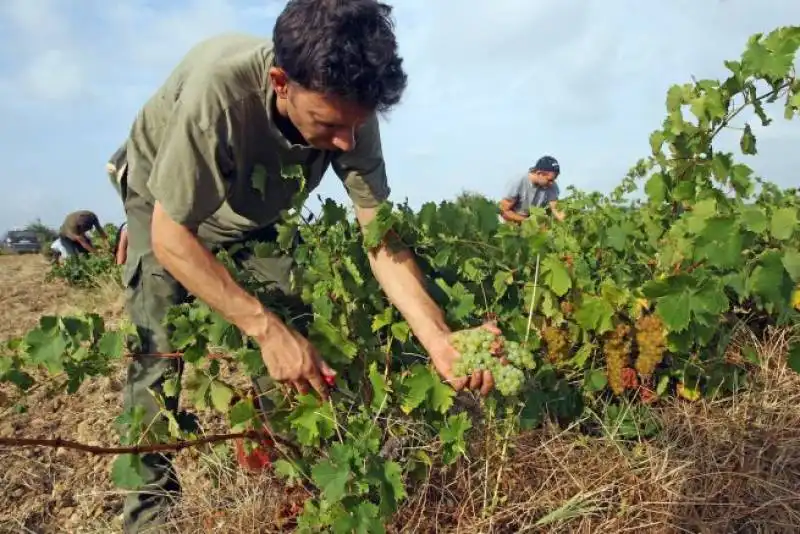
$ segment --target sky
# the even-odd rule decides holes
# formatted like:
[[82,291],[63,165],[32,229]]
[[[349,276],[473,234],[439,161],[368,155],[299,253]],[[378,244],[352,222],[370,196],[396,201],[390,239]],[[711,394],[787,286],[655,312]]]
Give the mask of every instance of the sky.
[[[560,161],[562,192],[569,184],[583,190],[610,191],[638,159],[649,154],[648,135],[663,121],[666,90],[674,83],[725,76],[724,59],[738,59],[750,34],[800,22],[800,3],[795,0],[474,0],[395,0],[394,5],[397,34],[410,82],[403,100],[381,125],[393,201],[408,201],[413,205],[455,197],[465,189],[497,198],[542,155],[551,154]],[[104,171],[106,161],[123,140],[138,109],[194,43],[220,32],[239,31],[269,37],[284,0],[0,0],[0,231],[36,220],[58,227],[68,211],[93,209],[103,222],[122,223],[124,215],[121,204]],[[757,131],[760,155],[744,159],[760,175],[783,186],[798,185],[800,121],[786,122],[779,112],[775,124]],[[331,170],[316,193],[346,203],[343,186]],[[736,139],[728,136],[727,143],[734,148]]]

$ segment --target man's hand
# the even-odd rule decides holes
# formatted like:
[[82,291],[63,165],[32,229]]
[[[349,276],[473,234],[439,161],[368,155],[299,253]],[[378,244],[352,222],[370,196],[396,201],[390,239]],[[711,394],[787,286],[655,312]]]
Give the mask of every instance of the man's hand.
[[506,221],[519,224],[525,221],[527,217],[512,210],[516,204],[516,200],[507,198],[501,200],[499,204],[500,214],[502,218]]
[[558,204],[557,200],[553,200],[549,202],[549,207],[552,214],[559,222],[563,222],[565,220],[566,216],[564,212],[558,209]]
[[337,374],[322,359],[317,350],[306,338],[274,316],[272,316],[264,333],[256,338],[261,350],[262,358],[271,377],[278,382],[290,384],[303,395],[309,391],[309,386],[316,390],[323,399],[328,399],[328,385],[332,377]]
[[[494,385],[494,380],[490,370],[476,371],[471,377],[456,377],[453,372],[453,367],[461,356],[450,341],[453,334],[448,334],[439,340],[430,347],[426,347],[437,370],[447,383],[449,383],[457,392],[465,388],[477,390],[484,396],[488,395]],[[501,332],[494,323],[489,322],[477,328],[483,328],[499,336]]]

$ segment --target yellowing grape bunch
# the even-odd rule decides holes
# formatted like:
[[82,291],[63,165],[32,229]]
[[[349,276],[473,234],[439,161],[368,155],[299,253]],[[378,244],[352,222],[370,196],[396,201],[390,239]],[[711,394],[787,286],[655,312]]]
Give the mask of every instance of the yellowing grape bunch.
[[655,315],[647,315],[638,319],[636,323],[636,340],[638,347],[638,356],[635,363],[635,368],[642,377],[651,376],[658,364],[662,361],[665,350],[666,342],[666,334],[663,323],[659,317]]
[[567,356],[570,347],[568,335],[566,331],[551,325],[545,325],[542,330],[542,337],[546,345],[548,360],[552,363],[556,363],[565,360]]
[[799,311],[800,311],[800,285],[799,283],[792,295],[792,304],[793,308]]
[[524,348],[519,343],[507,340],[502,336],[497,336],[484,328],[459,331],[453,334],[452,341],[454,348],[460,353],[461,357],[454,366],[453,371],[457,377],[464,377],[472,375],[476,370],[487,370],[491,372],[495,382],[496,389],[504,396],[513,396],[518,394],[523,387],[525,376],[523,370],[531,370],[535,368],[535,362],[532,353]]
[[624,392],[625,388],[623,377],[623,369],[628,365],[631,350],[630,329],[629,325],[621,323],[616,326],[615,330],[607,334],[603,343],[603,350],[605,358],[608,383],[610,388],[614,394],[620,395]]

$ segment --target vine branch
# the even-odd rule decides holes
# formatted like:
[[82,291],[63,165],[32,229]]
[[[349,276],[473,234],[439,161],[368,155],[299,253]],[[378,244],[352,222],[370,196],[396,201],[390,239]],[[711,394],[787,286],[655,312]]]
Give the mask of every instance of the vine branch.
[[207,444],[247,438],[257,440],[262,440],[268,437],[265,433],[256,431],[246,431],[238,433],[212,435],[192,440],[188,440],[172,443],[115,447],[101,446],[95,446],[75,441],[59,438],[48,439],[44,438],[18,438],[0,437],[0,447],[42,447],[71,449],[98,455],[123,454],[129,453],[136,454],[158,452],[178,452],[184,449]]

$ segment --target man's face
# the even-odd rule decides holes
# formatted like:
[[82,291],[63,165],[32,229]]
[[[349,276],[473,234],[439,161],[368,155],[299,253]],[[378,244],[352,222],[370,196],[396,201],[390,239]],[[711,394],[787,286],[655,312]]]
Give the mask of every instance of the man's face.
[[278,100],[278,109],[287,116],[293,125],[308,144],[316,149],[350,151],[355,147],[355,133],[368,118],[371,112],[335,96],[308,90],[290,81],[282,69],[274,68],[269,72]]
[[549,187],[555,180],[557,176],[556,172],[548,171],[534,170],[529,173],[529,178],[533,184],[542,187]]

